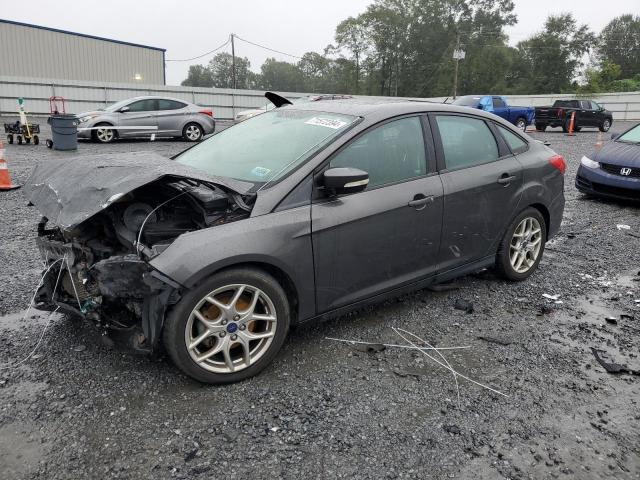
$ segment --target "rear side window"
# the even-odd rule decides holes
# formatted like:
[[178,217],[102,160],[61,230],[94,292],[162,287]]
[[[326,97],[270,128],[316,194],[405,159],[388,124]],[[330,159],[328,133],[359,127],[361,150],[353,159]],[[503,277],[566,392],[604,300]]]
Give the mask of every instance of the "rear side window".
[[371,130],[359,137],[333,158],[330,163],[330,167],[351,167],[361,169],[369,174],[369,183],[367,189],[387,184],[395,183],[426,175],[427,168],[422,125],[419,117],[409,117],[389,122]]
[[129,105],[129,112],[135,112],[152,111],[156,110],[156,100],[152,99],[146,99],[148,100],[143,100],[135,102]]
[[583,100],[584,101],[580,101],[580,108],[588,110],[592,109],[591,108],[591,103],[592,102]]
[[504,101],[501,98],[497,97],[493,97],[493,107],[496,108],[502,108],[506,106]]
[[187,105],[185,104],[177,101],[164,99],[159,99],[158,102],[158,110],[175,110],[183,108]]
[[483,120],[467,117],[448,115],[436,116],[436,121],[440,135],[446,168],[452,170],[484,164],[497,160],[499,156],[497,143],[490,129]]
[[501,135],[507,143],[509,147],[513,154],[517,154],[525,152],[528,148],[528,144],[520,137],[511,131],[504,127],[496,124],[496,126]]

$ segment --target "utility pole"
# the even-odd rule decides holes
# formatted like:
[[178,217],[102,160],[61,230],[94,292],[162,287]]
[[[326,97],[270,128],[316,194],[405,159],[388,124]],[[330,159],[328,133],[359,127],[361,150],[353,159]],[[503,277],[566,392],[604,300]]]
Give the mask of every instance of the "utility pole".
[[454,76],[453,89],[452,96],[454,100],[456,99],[457,91],[458,76],[459,60],[464,59],[465,57],[465,52],[460,49],[460,33],[457,34],[456,46],[453,55],[455,61]]
[[237,80],[236,71],[235,54],[234,37],[234,33],[229,34],[231,38],[232,60],[232,85],[233,89],[237,89]]

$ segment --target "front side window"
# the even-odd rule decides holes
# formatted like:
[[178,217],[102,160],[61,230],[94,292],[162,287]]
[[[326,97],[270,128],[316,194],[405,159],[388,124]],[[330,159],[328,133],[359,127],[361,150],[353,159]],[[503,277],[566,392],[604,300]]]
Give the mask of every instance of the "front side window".
[[410,117],[392,121],[375,128],[359,137],[334,157],[330,163],[330,167],[350,167],[362,170],[369,174],[369,182],[367,189],[373,188],[387,184],[395,183],[426,175],[427,168],[422,125],[419,117]]
[[493,97],[493,107],[496,108],[502,108],[506,106],[504,101],[501,98],[497,97]]
[[522,138],[506,128],[502,126],[496,124],[496,126],[501,135],[507,143],[512,153],[517,154],[522,153],[528,149],[528,145]]
[[591,107],[592,109],[597,111],[600,110],[601,107],[595,102],[593,101],[591,101]]
[[495,161],[499,156],[497,143],[490,129],[483,120],[467,117],[451,115],[437,115],[436,121],[440,135],[446,168],[452,170],[469,167]]
[[148,99],[144,100],[140,100],[129,105],[129,112],[137,112],[152,111],[156,110],[156,103],[157,103],[155,99]]
[[321,148],[341,134],[359,118],[354,116],[317,111],[295,110],[289,107],[283,107],[256,116],[222,131],[176,157],[176,161],[204,171],[212,175],[231,178],[251,183],[262,187],[266,184],[283,178],[308,159]]

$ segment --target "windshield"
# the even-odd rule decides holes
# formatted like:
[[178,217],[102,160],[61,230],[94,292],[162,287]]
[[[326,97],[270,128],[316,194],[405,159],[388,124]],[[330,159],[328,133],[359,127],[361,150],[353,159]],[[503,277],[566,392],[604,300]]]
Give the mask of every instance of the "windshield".
[[131,99],[127,99],[115,103],[104,108],[104,111],[113,112],[124,106],[129,104],[131,101]]
[[630,130],[621,135],[617,140],[619,141],[633,143],[640,143],[640,123]]
[[216,176],[226,177],[261,185],[283,178],[305,161],[314,153],[356,121],[357,117],[340,114],[298,110],[283,108],[264,113],[226,129],[176,157],[177,161]]
[[481,98],[479,97],[469,96],[465,96],[459,98],[452,103],[453,105],[464,106],[476,107],[479,103]]

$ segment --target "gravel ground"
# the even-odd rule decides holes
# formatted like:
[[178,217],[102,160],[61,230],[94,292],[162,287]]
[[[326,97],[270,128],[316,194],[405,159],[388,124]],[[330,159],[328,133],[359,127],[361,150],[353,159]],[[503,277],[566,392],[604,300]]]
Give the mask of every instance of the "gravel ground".
[[[573,181],[580,157],[592,149],[598,134],[588,130],[567,138],[559,130],[533,136],[546,140],[567,159],[566,208],[561,234],[550,243],[537,273],[525,283],[508,283],[487,272],[461,278],[450,291],[425,290],[331,321],[295,327],[277,360],[257,377],[232,386],[204,387],[184,377],[165,359],[152,359],[106,348],[94,328],[53,314],[40,349],[32,359],[16,366],[34,347],[49,316],[33,313],[23,320],[24,312],[41,270],[34,242],[37,211],[27,206],[20,191],[0,193],[0,265],[0,469],[2,478],[68,479],[83,478],[292,478],[532,478],[623,479],[640,478],[640,392],[638,376],[606,373],[591,354],[591,346],[607,351],[619,362],[640,370],[638,354],[640,325],[640,221],[638,206],[587,199],[574,190]],[[444,353],[457,370],[508,395],[503,397],[461,379],[459,404],[453,375],[417,352],[395,349],[372,351],[324,339],[328,337],[402,343],[390,328],[402,327],[440,346],[468,346],[472,348]],[[181,141],[127,141],[108,147],[83,142],[76,153],[53,152],[42,146],[8,146],[6,152],[13,180],[22,183],[37,160],[109,150],[125,152],[151,149],[169,157],[188,146]],[[457,299],[473,301],[473,314],[453,309]],[[544,298],[544,294],[559,295],[560,304]],[[618,317],[617,325],[604,321],[609,314]],[[631,230],[617,230],[616,224],[628,224]]]

